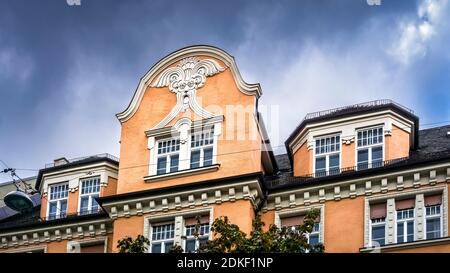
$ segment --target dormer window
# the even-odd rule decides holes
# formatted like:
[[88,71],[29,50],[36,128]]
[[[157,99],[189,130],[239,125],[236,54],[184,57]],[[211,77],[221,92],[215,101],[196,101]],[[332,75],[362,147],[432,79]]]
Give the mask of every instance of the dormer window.
[[49,220],[57,219],[66,217],[67,211],[67,202],[69,187],[68,183],[58,183],[60,184],[51,185],[49,188],[49,200],[47,212],[47,216]]
[[338,174],[340,169],[340,135],[334,135],[332,136],[327,136],[315,138],[315,177]]
[[375,127],[373,128],[368,128],[357,131],[357,166],[358,170],[370,168],[378,167],[382,166],[383,160],[383,127]]
[[84,215],[99,212],[99,206],[95,199],[95,198],[99,197],[100,189],[100,177],[91,177],[93,178],[88,178],[80,180],[81,186],[79,206],[79,214]]
[[157,141],[157,174],[163,174],[178,171],[179,167],[179,162],[180,140],[178,139],[165,139]]

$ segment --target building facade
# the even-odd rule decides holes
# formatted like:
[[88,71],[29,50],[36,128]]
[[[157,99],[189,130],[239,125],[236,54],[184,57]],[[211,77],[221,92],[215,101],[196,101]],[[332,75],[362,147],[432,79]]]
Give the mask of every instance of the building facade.
[[[256,216],[260,216],[266,225],[289,226],[300,224],[305,214],[313,208],[320,210],[320,218],[307,238],[310,243],[323,243],[327,252],[450,252],[450,239],[448,235],[448,192],[450,180],[450,125],[419,131],[419,118],[409,109],[389,100],[380,100],[308,114],[284,143],[288,154],[274,155],[258,106],[262,91],[260,85],[246,83],[242,78],[233,57],[221,49],[209,46],[193,46],[178,50],[159,61],[141,79],[128,107],[117,116],[121,125],[120,160],[108,154],[70,160],[62,158],[40,170],[35,185],[41,199],[31,211],[0,218],[0,252],[117,252],[116,242],[126,236],[135,237],[142,234],[150,239],[149,253],[167,252],[173,245],[180,245],[186,252],[195,251],[199,244],[213,237],[209,228],[213,220],[221,216],[226,216],[248,234]],[[198,216],[201,222],[201,238],[197,241],[192,235]]]

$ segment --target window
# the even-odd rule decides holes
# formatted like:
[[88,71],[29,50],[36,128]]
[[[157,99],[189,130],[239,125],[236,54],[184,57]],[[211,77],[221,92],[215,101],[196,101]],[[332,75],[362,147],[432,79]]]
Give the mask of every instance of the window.
[[414,241],[414,209],[405,209],[403,210],[398,210],[397,213],[397,243],[410,242]]
[[[209,239],[209,232],[210,228],[209,221],[209,216],[205,216],[200,218],[200,225],[196,218],[191,218],[185,219],[185,246],[184,248],[185,252],[190,253],[195,252],[199,249],[200,245],[207,243]],[[199,234],[198,239],[195,237],[196,227],[197,226]]]
[[170,223],[166,224],[156,224],[152,226],[151,235],[151,253],[168,253],[174,244],[174,234],[175,228],[174,223]]
[[315,176],[318,177],[327,175],[331,175],[338,174],[340,170],[340,136],[329,136],[317,138],[315,140]]
[[99,212],[99,206],[95,199],[99,196],[100,190],[100,177],[90,178],[81,180],[81,184],[79,212],[80,215],[84,215]]
[[163,174],[178,171],[179,165],[179,161],[180,139],[166,139],[158,141],[157,150],[157,174]]
[[381,246],[385,244],[386,232],[386,224],[385,220],[386,216],[386,203],[383,203],[379,204],[371,204],[370,207],[370,221],[371,225],[370,229],[371,237],[370,235],[371,241],[371,245],[378,244]]
[[[281,220],[281,226],[291,230],[295,232],[297,231],[297,227],[303,225],[304,221],[304,215],[299,216],[283,217]],[[321,226],[319,222],[315,222],[311,233],[305,234],[309,244],[314,245],[316,245],[320,243],[320,228]]]
[[431,196],[425,196],[426,226],[425,224],[426,235],[426,239],[433,239],[442,237],[442,206],[441,208],[442,200],[442,195],[435,195]]
[[50,192],[49,198],[48,211],[48,219],[50,220],[67,217],[66,216],[67,210],[67,200],[69,187],[68,183],[60,183],[62,184],[58,184],[50,186],[49,192]]
[[190,164],[190,168],[196,168],[213,165],[213,154],[214,138],[214,134],[213,130],[208,130],[210,131],[205,131],[197,133],[193,133],[191,136],[191,147]]
[[383,130],[381,126],[376,128],[372,128],[360,130],[357,133],[357,167],[359,170],[364,169],[378,167],[382,166],[383,160]]

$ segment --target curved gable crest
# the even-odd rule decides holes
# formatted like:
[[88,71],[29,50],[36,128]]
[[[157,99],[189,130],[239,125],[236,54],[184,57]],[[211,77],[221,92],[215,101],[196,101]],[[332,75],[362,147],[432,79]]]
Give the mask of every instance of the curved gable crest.
[[[116,115],[120,122],[125,122],[134,115],[141,101],[147,87],[168,87],[170,91],[177,95],[177,103],[168,115],[154,127],[154,129],[166,126],[180,111],[184,111],[190,108],[197,114],[204,118],[210,118],[214,115],[199,106],[196,100],[196,95],[197,89],[205,85],[207,77],[212,76],[230,68],[239,90],[244,94],[253,96],[260,97],[262,93],[261,88],[259,84],[248,84],[242,78],[239,72],[233,57],[224,51],[218,48],[210,46],[192,46],[176,51],[164,58],[156,64],[142,77],[130,103],[126,110]],[[207,58],[201,59],[196,58],[200,55],[217,59],[222,61],[226,67],[222,67],[216,60]],[[178,62],[176,66],[167,68],[168,65]]]

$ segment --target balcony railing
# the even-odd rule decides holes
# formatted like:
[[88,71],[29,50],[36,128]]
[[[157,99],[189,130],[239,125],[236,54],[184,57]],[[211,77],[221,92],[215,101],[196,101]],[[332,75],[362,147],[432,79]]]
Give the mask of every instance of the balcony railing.
[[309,113],[305,116],[304,121],[325,116],[327,116],[338,113],[340,114],[343,113],[351,112],[355,110],[360,110],[373,107],[387,105],[391,104],[395,105],[412,114],[414,114],[414,111],[406,107],[391,100],[387,99],[382,99],[384,100],[376,100],[368,102],[351,105],[332,109],[321,111],[310,113]]
[[[104,154],[99,154],[90,156],[80,157],[76,158],[68,159],[68,163],[72,163],[83,160],[88,159],[101,158],[105,158],[113,160],[118,162],[119,160],[119,158],[110,154],[106,153],[102,153]],[[45,164],[45,168],[50,168],[56,166],[55,162],[51,163]]]
[[310,181],[326,177],[333,178],[331,177],[337,176],[348,173],[380,168],[387,166],[401,163],[406,161],[409,158],[407,157],[400,158],[372,163],[371,164],[367,163],[359,164],[355,166],[318,172],[305,175],[300,177],[296,177],[292,176],[272,179],[266,179],[267,187],[272,188],[283,185],[292,184],[296,184]]

